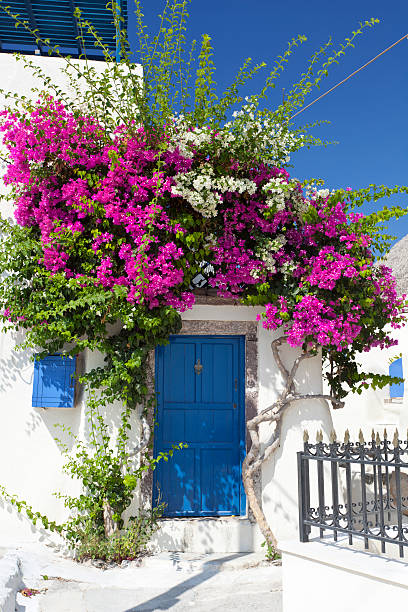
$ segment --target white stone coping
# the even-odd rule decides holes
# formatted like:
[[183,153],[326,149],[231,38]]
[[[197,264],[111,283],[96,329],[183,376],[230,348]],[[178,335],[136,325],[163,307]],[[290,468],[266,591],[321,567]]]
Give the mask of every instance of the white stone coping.
[[[312,561],[344,571],[375,579],[382,582],[408,589],[408,560],[402,560],[393,559],[367,551],[356,549],[346,543],[344,537],[337,543],[323,539],[312,540],[305,543],[293,540],[280,542],[278,548],[282,551],[283,571],[285,566],[285,555],[291,555]],[[405,553],[408,558],[408,546],[405,547]]]
[[7,554],[2,558],[0,560],[0,608],[1,612],[14,612],[16,605],[16,596],[19,589],[22,588],[22,576],[20,559],[14,554]]

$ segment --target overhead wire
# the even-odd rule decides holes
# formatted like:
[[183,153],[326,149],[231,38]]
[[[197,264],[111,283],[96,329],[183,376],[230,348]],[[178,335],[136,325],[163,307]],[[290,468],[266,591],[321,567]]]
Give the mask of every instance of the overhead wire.
[[391,45],[385,49],[380,53],[360,67],[330,89],[324,93],[307,105],[303,107],[293,115],[288,119],[291,120],[298,115],[303,112],[317,102],[333,91],[338,87],[343,84],[355,75],[398,44],[407,38],[408,41],[408,34],[406,34]]

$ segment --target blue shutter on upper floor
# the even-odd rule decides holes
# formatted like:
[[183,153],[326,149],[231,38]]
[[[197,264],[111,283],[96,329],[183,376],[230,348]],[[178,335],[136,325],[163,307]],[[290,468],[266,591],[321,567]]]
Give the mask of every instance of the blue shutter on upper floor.
[[[104,50],[94,44],[95,39],[86,26],[80,31],[77,18],[74,13],[76,7],[81,10],[82,19],[91,23],[104,47],[108,49],[113,57],[119,51],[116,39],[117,33],[112,12],[108,9],[106,0],[60,0],[56,2],[52,0],[12,0],[9,5],[11,12],[20,16],[21,21],[28,23],[30,28],[37,32],[38,38],[22,26],[17,29],[15,20],[3,10],[0,11],[0,42],[1,52],[19,51],[25,54],[30,54],[38,52],[42,55],[69,55],[78,57],[86,53],[87,58],[105,61]],[[121,30],[127,30],[128,10],[127,1],[117,0],[116,5],[124,20],[121,24]],[[58,53],[52,48],[58,45]],[[46,45],[46,38],[51,46]]]
[[71,357],[54,354],[34,362],[34,374],[32,404],[33,407],[53,408],[73,408],[75,400],[75,386],[76,356]]
[[[389,367],[389,375],[395,377],[403,377],[402,358],[398,358],[398,359],[392,362]],[[390,398],[398,398],[403,397],[404,393],[404,382],[400,383],[390,385]]]

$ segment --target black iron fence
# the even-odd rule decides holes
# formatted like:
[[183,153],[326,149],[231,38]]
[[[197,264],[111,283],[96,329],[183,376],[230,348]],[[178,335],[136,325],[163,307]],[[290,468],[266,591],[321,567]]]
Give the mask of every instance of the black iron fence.
[[343,442],[337,441],[333,431],[329,444],[324,443],[322,433],[318,431],[316,444],[310,443],[307,431],[304,437],[304,450],[298,453],[299,510],[300,540],[307,543],[313,527],[319,529],[320,537],[332,533],[336,542],[339,534],[348,534],[348,543],[353,544],[353,536],[363,537],[365,549],[369,549],[369,540],[381,542],[381,552],[386,552],[386,543],[398,545],[400,558],[404,556],[404,547],[408,546],[408,441],[402,442],[396,430],[393,440],[388,440],[386,431],[382,440],[373,431],[371,441],[366,443],[360,430],[359,442],[350,442],[350,437],[347,431]]

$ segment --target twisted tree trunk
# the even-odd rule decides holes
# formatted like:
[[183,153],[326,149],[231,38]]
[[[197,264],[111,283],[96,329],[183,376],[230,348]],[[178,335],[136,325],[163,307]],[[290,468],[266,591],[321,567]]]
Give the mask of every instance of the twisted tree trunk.
[[[304,351],[296,358],[290,371],[285,368],[278,349],[287,342],[284,336],[274,340],[271,344],[272,353],[284,380],[284,389],[274,403],[247,422],[247,427],[251,440],[251,446],[244,460],[242,469],[244,486],[248,501],[257,523],[267,543],[277,551],[278,542],[266,518],[255,492],[254,477],[265,461],[280,447],[281,423],[285,412],[293,402],[301,400],[318,399],[330,401],[335,409],[343,407],[345,403],[330,395],[324,394],[301,394],[296,391],[295,377],[302,361],[316,355],[314,351]],[[272,436],[266,446],[261,450],[259,427],[263,422],[275,423],[275,428]]]
[[103,502],[103,509],[104,529],[106,538],[108,538],[112,535],[117,531],[118,531],[118,527],[117,523],[113,520],[113,510],[108,500],[106,498]]

